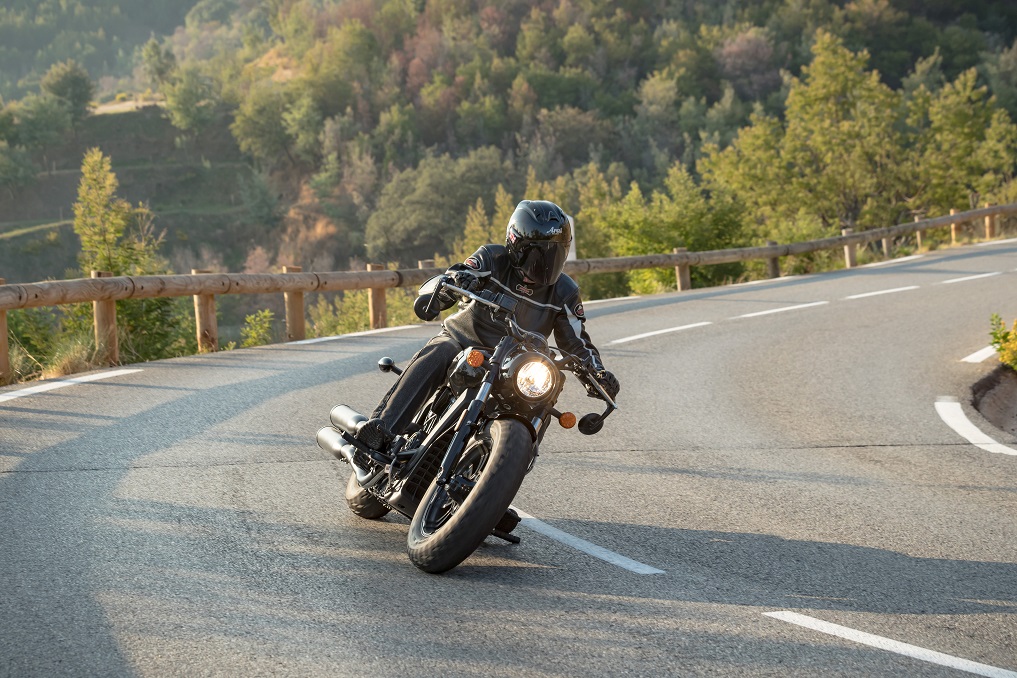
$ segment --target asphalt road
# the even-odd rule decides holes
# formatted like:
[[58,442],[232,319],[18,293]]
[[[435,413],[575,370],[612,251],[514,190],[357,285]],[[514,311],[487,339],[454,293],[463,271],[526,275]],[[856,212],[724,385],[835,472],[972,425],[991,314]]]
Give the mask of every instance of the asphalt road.
[[[435,330],[425,326],[305,345],[284,345],[129,366],[134,371],[38,393],[0,388],[0,676],[240,675],[405,676],[836,675],[1017,676],[1017,456],[989,453],[962,439],[935,411],[937,398],[957,397],[971,422],[1002,445],[1017,449],[1013,437],[994,428],[969,407],[970,385],[993,366],[960,360],[987,345],[990,313],[1017,316],[1017,242],[951,250],[878,267],[732,287],[588,304],[589,329],[621,383],[620,409],[595,438],[555,429],[514,504],[542,523],[519,527],[520,546],[491,539],[458,569],[439,577],[418,572],[405,557],[406,520],[363,521],[346,510],[342,494],[348,468],[315,447],[313,436],[337,401],[369,411],[392,382],[373,367],[383,354],[404,362]],[[562,405],[582,414],[595,406],[573,381]],[[633,562],[661,572],[641,575],[623,565]]]

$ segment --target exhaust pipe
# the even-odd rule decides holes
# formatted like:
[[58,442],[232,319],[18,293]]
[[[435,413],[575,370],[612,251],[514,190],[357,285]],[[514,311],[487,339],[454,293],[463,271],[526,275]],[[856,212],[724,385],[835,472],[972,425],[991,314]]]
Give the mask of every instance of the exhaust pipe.
[[356,436],[358,426],[369,419],[362,414],[345,405],[340,404],[334,407],[330,413],[330,420],[335,427],[346,432],[351,436]]
[[353,445],[346,442],[338,431],[331,427],[323,427],[318,432],[316,436],[317,443],[322,449],[331,453],[338,459],[349,464],[353,470],[360,485],[365,488],[370,488],[382,479],[384,472],[383,467],[372,472],[362,468],[353,461],[356,449]]

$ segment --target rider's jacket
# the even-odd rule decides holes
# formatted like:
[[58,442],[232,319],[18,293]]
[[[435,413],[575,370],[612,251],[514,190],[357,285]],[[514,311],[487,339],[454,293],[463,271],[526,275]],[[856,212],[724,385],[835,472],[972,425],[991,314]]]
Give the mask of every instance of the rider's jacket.
[[[463,271],[475,276],[483,289],[505,293],[517,300],[516,321],[523,329],[549,336],[553,333],[557,346],[584,361],[597,372],[604,369],[597,349],[585,329],[585,315],[577,283],[563,273],[555,284],[543,286],[526,283],[522,276],[512,265],[505,246],[492,244],[483,246],[463,262],[452,266],[448,270],[452,273]],[[486,308],[473,301],[459,304],[461,310],[445,320],[444,330],[463,346],[479,346],[494,347],[505,334],[504,328],[494,321]]]

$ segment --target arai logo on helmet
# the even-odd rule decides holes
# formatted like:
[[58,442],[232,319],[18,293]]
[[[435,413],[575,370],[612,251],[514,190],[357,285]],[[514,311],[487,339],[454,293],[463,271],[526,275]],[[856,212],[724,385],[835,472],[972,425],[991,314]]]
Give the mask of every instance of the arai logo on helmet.
[[559,227],[549,228],[548,233],[550,235],[558,235],[563,233],[563,228]]

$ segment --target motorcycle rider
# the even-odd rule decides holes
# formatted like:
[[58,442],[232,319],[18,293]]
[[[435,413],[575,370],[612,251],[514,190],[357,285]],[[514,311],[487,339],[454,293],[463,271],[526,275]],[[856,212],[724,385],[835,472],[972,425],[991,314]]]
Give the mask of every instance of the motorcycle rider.
[[[508,222],[505,245],[487,244],[463,262],[451,266],[446,274],[455,286],[472,291],[487,289],[509,295],[518,301],[516,320],[522,328],[548,336],[553,332],[558,347],[582,360],[593,372],[608,395],[614,399],[620,388],[617,378],[603,366],[599,352],[585,330],[585,316],[578,286],[570,277],[562,273],[572,238],[571,224],[562,209],[553,202],[524,200],[517,205]],[[471,301],[444,321],[441,332],[427,343],[411,360],[402,374],[374,411],[371,419],[360,426],[356,436],[359,441],[375,450],[384,450],[396,435],[404,431],[414,415],[427,399],[444,381],[448,369],[458,354],[467,346],[494,347],[505,333],[504,328],[491,320],[485,307]],[[456,304],[456,297],[440,292],[437,301],[442,311]]]

